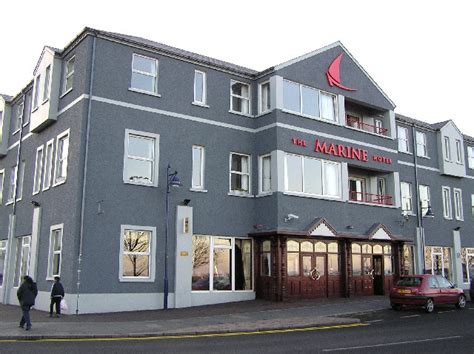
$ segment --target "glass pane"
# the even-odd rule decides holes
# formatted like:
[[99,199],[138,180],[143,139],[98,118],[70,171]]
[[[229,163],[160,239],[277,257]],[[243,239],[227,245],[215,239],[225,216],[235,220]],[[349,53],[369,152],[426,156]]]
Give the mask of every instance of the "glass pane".
[[75,58],[71,58],[67,63],[66,70],[67,68],[67,73],[68,75],[75,70],[74,69]]
[[126,178],[131,181],[139,182],[144,183],[151,183],[153,180],[153,161],[148,161],[138,160],[131,158],[127,159],[126,174]]
[[202,156],[203,149],[200,147],[193,147],[193,162],[192,177],[192,181],[193,187],[202,187],[202,165],[203,161]]
[[303,265],[303,275],[306,276],[310,276],[310,275],[312,268],[312,257],[310,256],[304,256],[302,257]]
[[300,101],[300,93],[299,84],[294,83],[283,79],[283,103],[285,109],[297,112],[301,112]]
[[260,111],[263,112],[270,110],[270,84],[268,83],[261,85],[261,100]]
[[321,92],[321,118],[322,118],[334,121],[335,119],[335,97],[329,94],[328,94]]
[[144,252],[148,253],[150,245],[150,231],[132,230],[125,230],[123,240],[123,248],[124,252]]
[[287,275],[290,276],[299,276],[300,273],[299,268],[299,253],[288,253],[287,256]]
[[290,240],[288,241],[287,242],[287,251],[290,252],[299,252],[299,243],[296,241]]
[[316,194],[321,195],[322,193],[322,185],[321,176],[322,176],[321,169],[321,161],[313,159],[305,158],[304,161],[304,193]]
[[324,253],[326,252],[326,244],[323,242],[317,242],[315,245],[315,252],[319,252]]
[[154,145],[155,140],[152,138],[148,138],[129,134],[128,156],[139,157],[149,159],[154,159]]
[[305,114],[316,117],[319,116],[319,108],[318,91],[314,89],[303,86],[302,87],[302,113]]
[[132,80],[131,84],[132,88],[149,92],[154,93],[156,93],[156,78],[152,76],[149,76],[144,74],[133,72],[132,75]]
[[271,158],[272,157],[269,156],[262,158],[262,192],[270,191],[271,189]]
[[53,256],[52,273],[53,271],[52,275],[59,275],[60,265],[60,254],[54,254]]
[[413,248],[410,246],[404,245],[403,248],[403,256],[404,274],[414,274],[414,270],[413,253]]
[[192,262],[193,266],[192,283],[192,290],[209,290],[209,270],[210,262],[209,258],[210,256],[210,241],[208,237],[193,236],[193,251]]
[[261,256],[260,261],[261,259],[261,268],[260,275],[265,276],[271,276],[271,254],[269,253],[262,253]]
[[364,244],[363,246],[362,244],[362,253],[371,254],[372,252],[372,246],[368,244]]
[[231,247],[231,239],[227,238],[214,238],[214,246],[224,246]]
[[303,192],[302,164],[302,158],[297,156],[291,155],[286,155],[286,160],[287,184],[288,191],[297,192]]
[[338,246],[337,242],[332,242],[328,244],[328,252],[335,253],[339,252],[338,251]]
[[235,290],[252,290],[252,253],[251,240],[247,240],[235,239]]
[[204,89],[204,78],[203,73],[197,72],[195,74],[195,101],[199,102],[203,102],[204,100],[204,95],[203,97]]
[[384,274],[387,275],[392,275],[393,273],[392,263],[392,259],[391,256],[384,256]]
[[249,169],[248,156],[233,154],[232,153],[231,164],[231,170],[244,173],[248,173]]
[[136,70],[148,73],[154,75],[156,75],[156,61],[153,59],[143,57],[135,55],[134,54],[133,61],[133,69]]
[[54,243],[53,250],[55,251],[59,251],[61,248],[61,231],[59,230],[56,231],[55,230],[53,235],[54,239]]
[[443,276],[449,280],[452,281],[451,263],[450,258],[451,260],[450,253],[450,248],[446,247],[444,247],[443,250],[443,267],[444,272]]
[[72,89],[73,83],[73,79],[74,75],[72,75],[66,78],[65,91],[70,91],[68,90]]
[[0,248],[0,286],[2,286],[3,285],[4,273],[5,258],[6,254],[6,249],[2,247],[6,247],[6,244],[2,243],[0,243],[0,246],[3,248]]
[[383,249],[381,245],[374,245],[373,248],[373,253],[376,254],[381,254],[383,253]]
[[389,245],[385,245],[384,248],[384,254],[391,254],[391,246]]
[[352,263],[353,275],[358,276],[356,275],[361,275],[361,256],[359,255],[354,255],[353,253],[352,258]]
[[232,278],[231,269],[232,260],[231,255],[231,249],[218,249],[214,249],[214,259],[213,272],[214,276],[213,285],[213,289],[218,291],[221,290],[232,290],[232,286],[231,281]]
[[123,276],[128,277],[149,277],[149,256],[145,255],[123,255]]
[[324,166],[325,179],[324,180],[324,194],[328,196],[340,196],[339,187],[340,183],[339,182],[340,177],[339,172],[339,165],[329,163],[325,163]]
[[325,257],[316,257],[316,269],[319,273],[320,276],[324,276],[325,274]]
[[328,254],[328,274],[331,275],[338,275],[339,273],[339,258],[337,254]]
[[231,88],[233,96],[234,95],[235,95],[248,98],[249,96],[249,85],[238,82],[233,82]]
[[262,244],[262,251],[265,252],[270,252],[271,250],[271,241],[264,241]]
[[305,241],[301,243],[301,252],[313,252],[313,245],[312,243],[308,241]]
[[351,247],[352,247],[352,253],[361,253],[361,246],[358,244],[353,243]]
[[364,275],[368,275],[371,274],[372,270],[373,270],[372,265],[372,258],[370,257],[363,257],[363,273]]

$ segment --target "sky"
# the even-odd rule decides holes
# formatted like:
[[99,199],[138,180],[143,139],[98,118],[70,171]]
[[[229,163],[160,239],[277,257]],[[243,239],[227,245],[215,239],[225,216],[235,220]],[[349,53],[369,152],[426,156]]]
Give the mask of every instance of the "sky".
[[77,2],[51,0],[43,1],[21,1],[6,0],[1,5],[0,93],[15,95],[32,79],[34,67],[45,44],[62,49],[86,26],[104,30],[138,36],[257,70],[262,70],[294,58],[340,40],[349,51],[396,105],[394,112],[431,123],[452,119],[464,134],[474,136],[474,113],[469,109],[474,92],[474,2],[454,0],[448,1],[400,0],[396,1],[342,0],[294,0],[290,2],[278,0],[240,0],[236,2],[211,0],[147,1],[97,1],[84,0]]

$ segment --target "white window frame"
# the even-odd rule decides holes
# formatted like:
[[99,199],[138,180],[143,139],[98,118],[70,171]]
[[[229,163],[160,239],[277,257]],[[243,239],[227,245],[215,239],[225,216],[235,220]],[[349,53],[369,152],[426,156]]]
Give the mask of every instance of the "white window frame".
[[474,146],[469,146],[467,147],[468,155],[468,166],[470,169],[474,169]]
[[15,199],[16,193],[16,183],[18,175],[17,171],[18,167],[18,165],[16,165],[10,168],[9,182],[9,188],[7,194],[7,204],[13,203]]
[[[52,171],[53,173],[54,153],[54,138],[53,138],[46,143],[46,147],[44,151],[44,161],[43,165],[44,167],[42,185],[42,190],[45,191],[49,189],[51,185],[53,178]],[[51,153],[48,160],[48,150],[49,146],[51,149]]]
[[25,109],[24,101],[21,101],[18,105],[16,109],[14,131],[13,130],[13,135],[17,134],[21,129],[22,128],[22,124],[24,113],[24,107]]
[[20,167],[18,173],[18,184],[16,187],[16,200],[17,202],[22,200],[24,183],[24,178],[26,166],[26,162],[23,160],[22,162],[21,160]]
[[471,194],[471,215],[474,216],[474,194]]
[[470,284],[471,281],[474,281],[471,277],[468,266],[469,266],[469,260],[470,258],[474,258],[474,248],[464,248],[465,250],[465,260],[464,258],[465,263],[463,264],[461,260],[461,262],[462,266],[467,268],[466,269],[462,271],[466,271],[468,282],[462,282],[465,284]]
[[[56,139],[56,143],[54,165],[53,188],[66,182],[67,178],[69,149],[70,141],[70,128],[64,132],[58,135]],[[61,161],[65,161],[66,166],[65,171],[65,176],[58,176],[59,171],[58,169],[59,159],[62,158],[58,155],[59,151],[59,142],[63,139],[68,139],[67,149],[65,155]],[[64,148],[62,152],[64,155]]]
[[[271,92],[270,81],[265,81],[259,84],[258,93],[258,112],[259,114],[263,114],[271,111]],[[267,103],[266,107],[263,107],[264,102],[264,96],[263,87],[265,86],[268,85],[268,92]]]
[[[204,191],[205,189],[205,179],[204,181],[205,175],[205,147],[200,145],[193,145],[192,148],[192,179],[191,190],[198,191]],[[199,172],[201,183],[200,185],[196,183],[194,179],[194,175],[196,171],[194,171],[194,153],[195,149],[200,151],[201,159],[201,163],[199,168]]]
[[[401,183],[400,181],[400,190],[401,198],[400,196],[401,204],[401,208],[403,212],[413,213],[413,197],[412,184],[409,182],[402,181]],[[408,196],[404,196],[403,194],[403,190],[402,185],[405,184],[408,186],[409,195]],[[410,202],[410,209],[404,209],[404,199],[408,199]]]
[[[419,198],[421,205],[420,211],[423,218],[423,216],[425,216],[428,210],[428,206],[432,205],[431,204],[431,201],[430,188],[428,185],[424,185],[420,184],[419,187]],[[427,198],[426,200],[422,199],[422,194],[421,192],[422,188],[426,188],[427,192]],[[424,202],[426,202],[426,206],[425,207]]]
[[[18,274],[18,278],[14,279],[14,288],[18,288],[22,282],[21,280],[24,275],[29,275],[30,268],[31,252],[31,235],[26,235],[28,236],[23,236],[16,239],[17,241],[17,247],[20,247],[17,250],[17,254],[15,266],[15,274],[18,269]],[[23,262],[23,248],[28,248],[26,267],[26,272],[21,272],[21,265]],[[20,258],[17,258],[19,254]],[[25,241],[28,240],[28,242]]]
[[[416,131],[416,152],[417,156],[425,158],[428,158],[427,139],[426,132]],[[423,141],[419,141],[419,137],[421,140]]]
[[[157,96],[161,96],[157,93],[159,92],[158,88],[159,72],[159,61],[158,59],[139,54],[135,53],[133,53],[132,58],[131,69],[130,86],[130,90],[137,92],[154,95]],[[138,88],[132,87],[132,81],[133,73],[136,73],[154,78],[155,84],[155,91],[150,91]],[[155,67],[156,69],[154,75],[147,72],[142,71],[135,69],[134,70],[134,65],[135,57],[139,57],[144,58],[148,60],[154,61],[156,63]]]
[[[67,60],[65,64],[64,69],[63,84],[61,97],[62,97],[73,90],[74,79],[75,67],[75,56],[73,56]],[[71,72],[68,72],[68,64],[72,61],[74,61]],[[72,77],[72,82],[71,86],[68,90],[67,88],[67,83],[70,77]]]
[[445,160],[449,162],[452,161],[451,149],[450,148],[450,138],[446,136],[444,138],[444,144],[445,156]]
[[456,220],[462,221],[464,220],[463,213],[463,205],[462,190],[458,188],[453,188],[453,192],[454,212],[454,216]]
[[0,240],[0,251],[4,251],[4,255],[3,274],[3,283],[0,284],[0,289],[3,288],[3,284],[5,283],[6,279],[5,269],[6,267],[6,263],[8,256],[8,240]]
[[[203,106],[207,106],[207,73],[203,71],[199,70],[195,70],[194,80],[194,84],[193,87],[194,93],[193,104],[195,104]],[[198,74],[202,75],[203,79],[202,96],[202,101],[197,100],[196,93],[197,95],[196,88],[196,78]]]
[[[119,268],[118,272],[120,282],[154,282],[155,278],[155,274],[156,262],[156,227],[147,226],[127,225],[121,225],[120,236]],[[151,233],[150,238],[149,253],[147,254],[149,258],[149,276],[145,277],[137,277],[123,276],[123,261],[124,249],[123,244],[124,234],[126,230],[143,231],[148,231]]]
[[[53,280],[55,276],[60,276],[61,272],[62,258],[63,240],[64,232],[64,223],[60,224],[54,225],[50,227],[49,244],[48,261],[47,276],[46,280]],[[60,247],[59,251],[54,250],[54,240],[53,236],[55,231],[60,231]],[[59,254],[59,270],[58,274],[52,274],[53,267],[54,255]]]
[[463,164],[463,145],[461,141],[462,140],[457,139],[455,140],[456,146],[456,162],[459,164]]
[[[271,160],[272,162],[271,154],[265,154],[259,156],[259,174],[258,178],[259,182],[259,195],[267,195],[272,194],[272,182],[271,184],[272,176],[272,165]],[[268,190],[263,190],[264,182],[264,173],[263,169],[264,165],[263,160],[269,158],[270,160],[270,169],[269,173],[270,179],[270,185]]]
[[[229,194],[231,195],[244,196],[250,196],[252,192],[252,163],[251,156],[252,155],[235,152],[230,152],[229,159]],[[244,191],[232,190],[232,176],[233,174],[242,175],[247,175],[248,177],[248,192]],[[248,158],[248,171],[247,173],[239,171],[236,171],[232,170],[232,156],[235,155],[244,156]]]
[[5,169],[1,169],[0,172],[0,206],[3,202],[3,199],[5,179]]
[[[409,139],[409,135],[408,128],[398,125],[397,127],[398,145],[398,149],[400,152],[409,153],[410,153]],[[406,132],[404,133],[405,137],[402,137],[401,131],[402,131]],[[405,144],[406,148],[407,149],[403,149],[402,142]]]
[[42,99],[42,104],[46,103],[49,100],[50,96],[50,90],[51,80],[52,70],[51,65],[48,65],[45,70],[43,83],[43,87],[42,94],[43,92]]
[[445,219],[447,219],[451,220],[452,218],[452,213],[451,192],[451,188],[447,186],[442,186],[442,190],[443,210],[443,215]]
[[41,75],[36,76],[34,83],[33,101],[32,104],[32,112],[36,110],[39,106],[40,95],[41,85],[41,76],[43,75],[39,74]]
[[41,190],[41,186],[43,178],[44,154],[44,145],[42,145],[37,148],[36,152],[35,165],[34,181],[33,190],[33,195],[38,194]]
[[[160,135],[152,133],[140,131],[129,129],[125,129],[124,148],[123,183],[144,186],[151,186],[156,187],[158,186],[159,172],[159,147]],[[147,182],[145,179],[127,179],[127,175],[126,171],[128,163],[129,155],[128,157],[129,145],[129,136],[131,135],[140,136],[147,139],[153,139],[154,143],[153,172],[153,176],[152,181]]]
[[[241,115],[250,116],[251,116],[252,109],[251,98],[252,100],[251,88],[251,84],[244,82],[232,79],[230,81],[230,112],[233,113]],[[237,111],[233,109],[233,97],[239,98],[239,99],[247,101],[248,105],[248,113]],[[240,83],[240,84],[248,86],[248,97],[237,95],[232,93],[232,85],[236,83]]]

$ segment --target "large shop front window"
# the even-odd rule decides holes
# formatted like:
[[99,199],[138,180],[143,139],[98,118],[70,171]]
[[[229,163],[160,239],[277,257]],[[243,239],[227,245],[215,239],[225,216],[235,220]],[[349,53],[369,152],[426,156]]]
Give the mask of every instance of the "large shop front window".
[[393,275],[393,268],[392,249],[390,245],[374,244],[360,244],[354,243],[351,245],[352,263],[352,276],[371,275],[373,272],[372,257],[378,255],[383,256],[384,264],[384,275]]
[[473,281],[474,275],[474,248],[462,248],[461,252],[461,256],[463,275],[463,282],[465,283],[469,283]]
[[341,167],[339,163],[291,154],[286,154],[285,159],[285,191],[290,192],[317,196],[334,197],[341,197]]
[[207,236],[195,235],[193,238],[193,255],[192,262],[193,266],[192,285],[192,291],[234,291],[253,290],[252,243],[251,239],[246,239],[212,236]]
[[447,247],[436,247],[427,246],[425,249],[425,269],[427,274],[440,275],[450,280],[452,279],[451,264],[451,249]]

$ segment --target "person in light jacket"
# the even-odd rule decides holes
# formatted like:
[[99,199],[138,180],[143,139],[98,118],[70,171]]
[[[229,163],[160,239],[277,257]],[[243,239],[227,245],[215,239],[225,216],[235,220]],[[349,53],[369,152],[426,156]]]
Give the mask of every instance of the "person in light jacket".
[[63,299],[65,294],[64,289],[61,283],[60,284],[60,279],[59,275],[54,277],[55,281],[51,290],[51,299],[49,316],[52,317],[53,315],[53,307],[55,306],[56,313],[56,317],[60,317],[61,309],[61,300]]
[[23,276],[23,281],[17,292],[17,296],[22,309],[22,316],[19,327],[23,329],[26,323],[26,330],[30,330],[32,326],[29,312],[31,308],[35,303],[35,299],[38,293],[36,284],[31,277],[27,276]]

